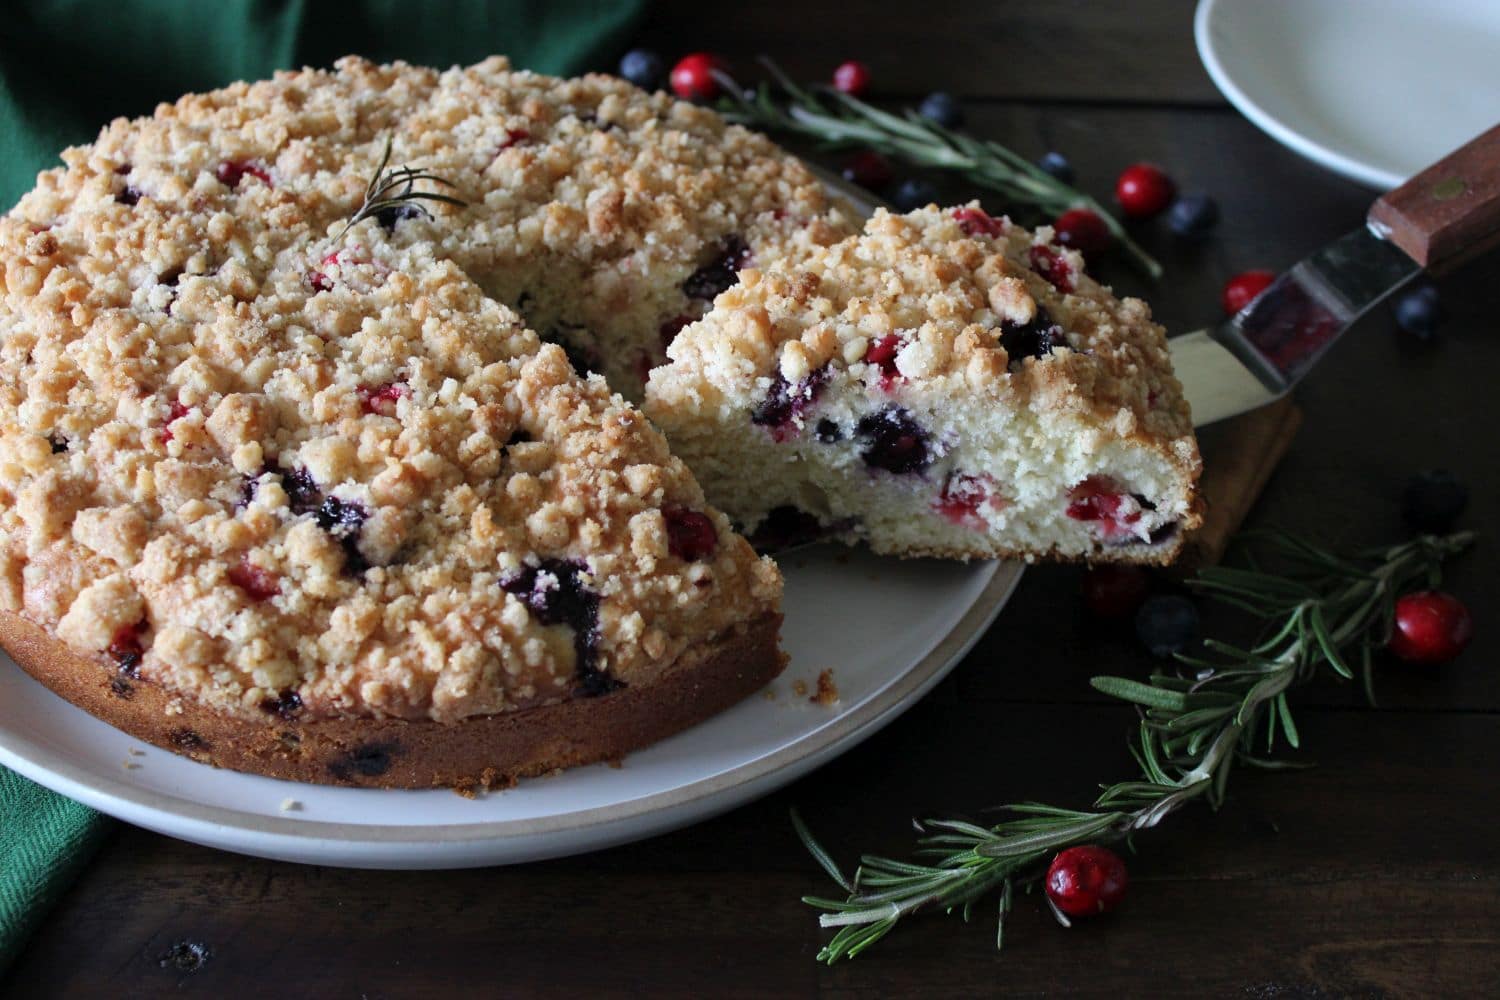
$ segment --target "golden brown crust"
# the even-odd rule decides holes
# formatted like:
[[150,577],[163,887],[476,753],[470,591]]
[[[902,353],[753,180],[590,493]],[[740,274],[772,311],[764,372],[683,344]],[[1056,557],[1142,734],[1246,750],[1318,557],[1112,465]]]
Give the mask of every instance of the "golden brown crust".
[[21,667],[59,696],[139,739],[214,766],[302,782],[391,788],[456,787],[467,789],[503,787],[522,777],[624,756],[722,711],[771,681],[786,665],[776,641],[782,616],[772,613],[695,647],[664,668],[653,683],[619,689],[607,694],[449,723],[394,719],[284,721],[270,715],[261,723],[215,711],[191,699],[179,699],[155,684],[124,676],[101,660],[83,657],[33,623],[10,612],[0,611],[0,641]]

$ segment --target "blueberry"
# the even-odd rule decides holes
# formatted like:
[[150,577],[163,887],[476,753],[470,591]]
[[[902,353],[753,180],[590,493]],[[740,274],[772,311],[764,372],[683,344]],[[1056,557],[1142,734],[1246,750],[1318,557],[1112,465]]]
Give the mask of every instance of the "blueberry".
[[1001,326],[1001,345],[1007,353],[1009,370],[1019,370],[1024,359],[1028,357],[1040,358],[1051,355],[1055,346],[1066,346],[1062,328],[1054,323],[1046,310],[1039,306],[1033,319],[1029,324],[1019,325],[1004,319]]
[[909,411],[893,406],[861,418],[855,429],[857,435],[869,442],[860,455],[867,465],[897,474],[921,473],[932,461],[928,448],[929,433],[914,421]]
[[682,289],[689,298],[709,301],[738,282],[738,271],[749,263],[752,256],[751,250],[740,235],[730,235],[719,246],[714,257],[696,270],[683,282]]
[[662,79],[664,67],[661,57],[655,52],[644,49],[635,49],[626,53],[619,64],[620,75],[628,81],[646,90],[656,90]]
[[1451,530],[1455,521],[1467,506],[1469,495],[1468,488],[1447,470],[1433,469],[1419,473],[1410,479],[1404,491],[1402,508],[1403,518],[1412,529],[1426,533],[1445,533]]
[[936,187],[930,182],[921,178],[905,178],[898,186],[892,196],[892,202],[899,211],[906,212],[915,210],[937,201],[938,195]]
[[1217,203],[1213,198],[1205,194],[1196,193],[1183,196],[1173,203],[1168,213],[1168,226],[1177,236],[1187,239],[1200,239],[1207,236],[1217,225],[1220,215]]
[[1447,316],[1434,285],[1423,283],[1397,297],[1394,307],[1396,322],[1406,332],[1423,339],[1432,338]]
[[1199,614],[1194,604],[1186,598],[1178,595],[1159,595],[1147,599],[1137,612],[1135,621],[1137,634],[1154,656],[1165,658],[1184,649],[1197,635],[1199,624]]
[[1071,184],[1075,178],[1074,170],[1069,160],[1061,154],[1055,151],[1049,151],[1037,163],[1038,167],[1045,173],[1066,184]]
[[572,630],[579,693],[586,696],[598,696],[623,687],[623,683],[606,673],[598,664],[599,620],[599,595],[584,584],[582,577],[586,570],[581,562],[544,558],[538,565],[525,567],[501,579],[501,589],[517,597],[542,625],[568,625]]
[[956,98],[946,92],[938,91],[930,94],[920,103],[919,112],[922,116],[941,126],[948,128],[958,128],[963,124],[964,116],[960,105]]
[[388,233],[393,233],[398,223],[406,219],[423,218],[429,217],[427,212],[418,205],[409,204],[383,208],[374,214],[379,225]]

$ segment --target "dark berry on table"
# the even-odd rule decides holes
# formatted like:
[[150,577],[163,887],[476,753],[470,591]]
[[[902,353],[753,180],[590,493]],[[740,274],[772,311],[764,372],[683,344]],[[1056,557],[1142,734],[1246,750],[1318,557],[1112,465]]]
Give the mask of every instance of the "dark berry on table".
[[272,697],[268,697],[262,700],[259,707],[263,711],[289,721],[296,717],[300,712],[303,706],[302,698],[295,690],[286,690]]
[[364,412],[368,414],[376,414],[391,417],[396,416],[398,400],[410,396],[410,388],[403,382],[393,382],[374,386],[361,386],[357,388],[357,394]]
[[835,69],[833,76],[833,86],[839,91],[852,96],[861,97],[867,92],[870,79],[870,69],[862,62],[850,60],[842,63]]
[[988,475],[963,473],[955,470],[949,474],[938,497],[931,505],[936,512],[954,524],[976,530],[983,530],[986,525],[980,510],[994,502],[994,479]]
[[1172,232],[1183,239],[1194,240],[1205,238],[1217,225],[1221,215],[1215,199],[1206,194],[1194,193],[1179,198],[1172,205],[1168,213],[1168,225]]
[[219,163],[215,170],[215,176],[222,183],[231,188],[237,187],[245,176],[251,176],[259,180],[268,186],[273,186],[270,174],[265,168],[251,161],[239,160],[224,160]]
[[1402,509],[1403,518],[1410,527],[1420,532],[1440,534],[1452,530],[1454,523],[1468,505],[1469,489],[1448,470],[1434,469],[1419,473],[1409,481],[1404,491]]
[[1040,358],[1051,355],[1055,346],[1066,346],[1062,328],[1053,322],[1048,312],[1039,305],[1031,322],[1023,325],[1007,320],[1002,320],[1000,341],[1008,357],[1008,370],[1018,371],[1026,357]]
[[1062,254],[1052,247],[1045,245],[1033,245],[1028,252],[1028,258],[1031,268],[1060,292],[1066,294],[1074,290],[1072,265]]
[[602,695],[625,685],[598,669],[597,658],[599,596],[582,582],[584,567],[580,562],[544,558],[539,565],[525,567],[501,580],[501,588],[521,600],[542,625],[568,625],[573,631],[573,642],[580,693],[587,696]]
[[250,562],[243,558],[239,563],[232,565],[227,572],[228,580],[239,588],[253,601],[263,601],[280,594],[278,578],[274,573]]
[[131,626],[123,626],[116,630],[106,651],[114,661],[119,672],[130,677],[136,677],[144,655],[144,648],[141,638],[148,625],[144,620]]
[[410,219],[429,217],[425,209],[413,204],[402,204],[381,209],[375,213],[376,222],[388,233],[392,233],[399,222]]
[[1175,185],[1168,175],[1158,166],[1148,163],[1137,163],[1125,169],[1118,177],[1115,190],[1116,198],[1124,214],[1132,218],[1141,219],[1156,215],[1165,210],[1175,197]]
[[1474,628],[1472,617],[1466,606],[1454,596],[1445,592],[1429,590],[1407,594],[1399,598],[1395,605],[1394,625],[1388,647],[1400,659],[1413,663],[1431,665],[1443,664],[1457,657],[1472,640]]
[[672,555],[685,561],[697,561],[711,556],[718,546],[717,532],[711,519],[704,513],[676,506],[664,508],[663,513],[667,528],[669,550]]
[[1123,900],[1130,882],[1124,861],[1114,852],[1099,845],[1083,845],[1069,848],[1058,853],[1049,865],[1045,880],[1045,891],[1048,898],[1057,909],[1069,917],[1088,917],[1111,911]]
[[897,356],[906,342],[899,334],[891,333],[872,341],[867,349],[864,359],[866,363],[876,367],[879,372],[879,383],[881,387],[888,390],[895,384],[904,380],[897,365]]
[[892,169],[888,160],[879,153],[869,150],[863,150],[853,154],[845,161],[841,172],[844,179],[874,192],[882,191],[892,180]]
[[619,72],[622,77],[633,84],[647,90],[656,90],[660,85],[665,67],[662,59],[656,52],[645,49],[633,49],[623,56],[619,65]]
[[721,293],[737,283],[739,270],[748,265],[752,257],[751,249],[739,235],[730,235],[721,242],[712,258],[696,270],[683,282],[682,289],[689,298],[711,301]]
[[298,467],[291,470],[281,472],[283,490],[287,495],[291,510],[296,514],[306,513],[316,509],[321,500],[321,494],[316,482],[309,471],[302,467]]
[[1004,236],[1007,224],[1005,219],[993,217],[979,208],[966,206],[953,209],[953,216],[958,223],[961,230],[968,236],[982,235],[992,237]]
[[128,186],[114,196],[117,203],[129,206],[136,206],[145,193],[133,186]]
[[947,92],[938,91],[930,94],[922,101],[918,109],[920,115],[945,128],[958,128],[963,124],[964,118],[962,108],[958,100]]
[[1199,626],[1199,614],[1197,608],[1188,598],[1178,595],[1159,595],[1148,598],[1138,609],[1135,620],[1137,635],[1154,656],[1166,658],[1185,649],[1197,635]]
[[715,72],[727,72],[727,64],[720,58],[709,53],[697,52],[684,57],[671,69],[670,80],[672,90],[682,100],[709,100],[719,95],[721,88],[714,76]]
[[1244,309],[1260,294],[1275,281],[1276,274],[1270,270],[1256,269],[1239,273],[1231,278],[1225,285],[1221,294],[1221,304],[1226,315],[1234,316]]
[[855,428],[856,435],[868,442],[860,455],[867,465],[897,474],[908,474],[922,471],[932,462],[928,447],[929,435],[904,408],[892,406],[861,418]]
[[159,967],[170,968],[180,972],[191,973],[199,971],[212,957],[212,952],[205,944],[184,939],[174,944],[159,957]]
[[1398,296],[1393,305],[1396,322],[1402,330],[1422,339],[1433,338],[1446,315],[1434,285],[1424,282]]
[[797,420],[817,399],[831,376],[829,367],[825,364],[794,384],[790,383],[778,372],[767,390],[767,394],[751,413],[751,422],[768,429],[776,441],[783,442],[795,436],[799,428]]
[[1101,619],[1122,620],[1134,614],[1147,597],[1150,587],[1149,575],[1142,567],[1126,564],[1104,564],[1090,567],[1083,575],[1081,585],[1083,600],[1089,611]]
[[905,178],[897,187],[892,196],[892,202],[898,211],[909,212],[936,202],[938,195],[936,186],[924,178]]
[[1088,209],[1076,208],[1065,212],[1056,219],[1053,225],[1055,233],[1054,239],[1057,244],[1074,249],[1089,257],[1107,251],[1112,241],[1112,235],[1107,226],[1098,214]]
[[838,442],[843,439],[843,432],[837,423],[832,420],[825,418],[818,421],[814,432],[816,440],[825,444]]
[[1075,172],[1069,160],[1061,154],[1055,151],[1049,151],[1037,163],[1038,167],[1044,172],[1065,184],[1071,184],[1075,178]]

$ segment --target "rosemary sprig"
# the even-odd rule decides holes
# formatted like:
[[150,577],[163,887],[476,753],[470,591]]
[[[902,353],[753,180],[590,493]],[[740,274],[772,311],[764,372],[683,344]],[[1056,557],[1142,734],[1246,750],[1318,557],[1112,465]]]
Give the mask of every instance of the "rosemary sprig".
[[1426,537],[1344,558],[1284,533],[1256,536],[1282,569],[1278,573],[1260,568],[1252,556],[1250,568],[1214,567],[1200,570],[1190,585],[1201,593],[1243,609],[1265,623],[1260,640],[1245,648],[1212,640],[1204,641],[1205,657],[1178,656],[1179,670],[1152,674],[1148,683],[1110,675],[1092,679],[1094,689],[1138,706],[1142,719],[1129,747],[1142,773],[1135,779],[1106,786],[1088,811],[1027,802],[1000,807],[1010,818],[989,828],[957,820],[926,820],[914,824],[921,836],[912,861],[864,855],[852,880],[846,877],[794,812],[792,822],[803,843],[845,893],[845,898],[805,897],[803,902],[822,910],[820,925],[838,930],[817,956],[828,963],[861,954],[911,914],[928,910],[961,911],[966,921],[981,898],[998,891],[998,948],[1016,888],[1030,889],[1041,879],[1051,854],[1070,846],[1130,841],[1135,832],[1152,828],[1177,809],[1201,797],[1214,809],[1223,803],[1230,774],[1237,764],[1272,770],[1306,766],[1269,757],[1279,737],[1296,749],[1301,741],[1289,707],[1288,692],[1326,668],[1341,678],[1353,679],[1357,664],[1369,694],[1374,655],[1390,638],[1396,598],[1413,587],[1438,585],[1442,560],[1472,543],[1473,532]]
[[468,203],[454,196],[430,190],[416,190],[415,183],[424,181],[452,188],[454,184],[441,176],[410,166],[388,168],[392,153],[393,139],[388,134],[380,162],[368,182],[363,202],[333,241],[333,245],[339,244],[352,227],[362,220],[406,208],[414,210],[430,220],[431,214],[420,202],[425,200],[463,207]]
[[1162,268],[1095,199],[1043,171],[1033,163],[994,140],[980,140],[937,124],[909,108],[898,116],[831,88],[806,88],[795,83],[771,60],[762,56],[761,61],[789,98],[784,108],[773,98],[771,88],[763,82],[751,96],[726,74],[716,73],[727,96],[720,103],[720,110],[729,120],[764,130],[808,135],[833,148],[856,146],[871,148],[922,166],[956,172],[976,185],[997,191],[1012,202],[1034,208],[1052,218],[1071,208],[1088,208],[1100,217],[1133,265],[1154,281],[1161,277]]

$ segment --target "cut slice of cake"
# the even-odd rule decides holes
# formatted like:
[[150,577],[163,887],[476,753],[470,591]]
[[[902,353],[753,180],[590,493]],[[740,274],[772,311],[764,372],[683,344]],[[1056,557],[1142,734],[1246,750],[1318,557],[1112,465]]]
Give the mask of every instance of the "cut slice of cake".
[[752,537],[771,546],[820,536],[868,543],[875,551],[906,556],[1062,558],[1167,563],[1199,520],[1194,488],[1201,466],[1185,398],[1172,372],[1164,334],[1138,299],[1118,299],[1087,275],[1079,254],[1052,244],[1050,228],[1028,231],[970,205],[954,209],[926,208],[902,217],[879,211],[861,234],[768,267],[746,268],[703,319],[684,328],[648,382],[646,409],[716,503]]

